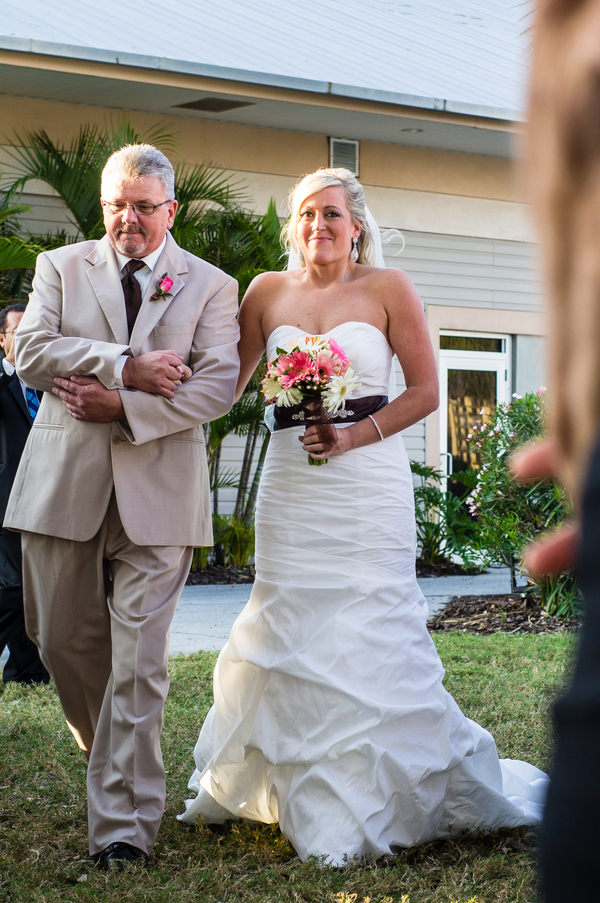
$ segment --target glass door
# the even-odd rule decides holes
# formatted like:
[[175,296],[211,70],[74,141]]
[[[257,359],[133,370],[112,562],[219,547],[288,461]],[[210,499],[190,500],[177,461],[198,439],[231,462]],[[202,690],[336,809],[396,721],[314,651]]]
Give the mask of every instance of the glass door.
[[[440,469],[445,478],[470,468],[479,469],[480,463],[476,447],[468,443],[467,439],[476,420],[487,419],[495,405],[509,400],[509,337],[484,334],[458,334],[449,332],[440,334]],[[450,481],[450,489],[462,495],[464,491]]]

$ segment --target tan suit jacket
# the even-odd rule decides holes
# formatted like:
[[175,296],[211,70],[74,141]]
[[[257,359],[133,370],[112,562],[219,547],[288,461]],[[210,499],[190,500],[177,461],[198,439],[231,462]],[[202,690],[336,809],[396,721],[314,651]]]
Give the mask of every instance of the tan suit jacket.
[[[222,271],[182,250],[169,234],[129,340],[124,300],[116,259],[107,238],[72,245],[39,255],[30,301],[16,337],[17,371],[26,384],[46,393],[27,442],[8,505],[5,527],[80,541],[91,539],[100,528],[114,487],[124,530],[137,545],[206,545],[212,543],[209,489],[202,424],[225,414],[232,406],[238,371],[237,283]],[[95,375],[108,388],[114,387],[114,365],[121,353],[136,355],[168,348],[180,353],[194,375],[176,390],[174,400],[134,390],[119,390],[127,420],[106,423],[76,421],[52,391],[54,376]],[[164,272],[174,281],[169,299],[149,300]]]

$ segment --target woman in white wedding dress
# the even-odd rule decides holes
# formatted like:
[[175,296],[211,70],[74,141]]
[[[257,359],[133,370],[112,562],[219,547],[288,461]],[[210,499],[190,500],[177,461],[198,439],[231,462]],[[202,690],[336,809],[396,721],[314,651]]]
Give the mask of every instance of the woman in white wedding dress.
[[[266,349],[269,358],[302,335],[332,336],[352,360],[360,385],[345,407],[361,409],[362,419],[335,426],[335,445],[325,443],[317,427],[305,429],[296,419],[275,425],[261,481],[256,518],[256,579],[251,596],[219,657],[214,676],[214,702],[195,748],[196,769],[188,785],[198,796],[186,802],[185,822],[201,817],[214,824],[235,816],[266,823],[277,822],[302,859],[314,853],[336,866],[355,856],[386,856],[401,847],[470,829],[486,829],[535,823],[540,819],[546,780],[544,773],[527,763],[498,759],[492,735],[464,716],[442,685],[444,671],[426,627],[427,607],[415,577],[415,535],[412,478],[400,431],[430,413],[437,405],[437,374],[423,310],[411,280],[400,269],[383,269],[379,231],[365,208],[362,187],[347,170],[321,170],[302,179],[292,195],[288,233],[291,267],[286,272],[261,274],[250,286],[240,310],[240,393]],[[395,351],[404,371],[407,389],[386,406],[391,359]],[[310,467],[306,455],[328,460],[327,466]]]

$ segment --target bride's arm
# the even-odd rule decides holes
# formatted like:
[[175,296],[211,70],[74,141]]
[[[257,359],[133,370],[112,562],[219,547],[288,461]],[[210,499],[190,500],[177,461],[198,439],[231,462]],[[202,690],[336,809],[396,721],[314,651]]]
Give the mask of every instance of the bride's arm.
[[401,364],[406,382],[406,390],[389,404],[373,415],[376,426],[369,417],[353,425],[336,431],[337,444],[335,448],[327,450],[318,441],[312,427],[305,432],[303,442],[304,448],[316,458],[334,456],[350,449],[365,446],[400,431],[417,422],[435,410],[439,404],[439,386],[434,354],[421,301],[411,280],[403,271],[390,268],[379,273],[373,287],[375,293],[383,299],[388,321],[388,339]]
[[268,294],[270,273],[265,273],[255,278],[247,289],[240,307],[238,318],[240,329],[240,339],[238,345],[238,350],[240,361],[240,372],[236,389],[235,400],[239,399],[256,368],[266,347],[266,340],[263,332],[262,323],[265,298]]

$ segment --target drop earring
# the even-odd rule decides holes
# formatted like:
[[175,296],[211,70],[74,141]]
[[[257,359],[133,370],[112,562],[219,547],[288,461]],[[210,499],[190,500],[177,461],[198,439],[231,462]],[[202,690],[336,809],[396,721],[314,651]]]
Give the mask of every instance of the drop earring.
[[352,240],[353,242],[353,246],[352,250],[350,254],[350,258],[355,264],[358,260],[359,254],[357,246],[358,242],[358,239],[355,235]]

